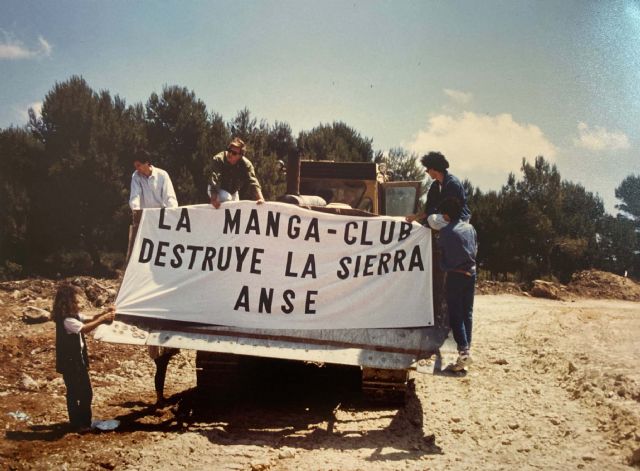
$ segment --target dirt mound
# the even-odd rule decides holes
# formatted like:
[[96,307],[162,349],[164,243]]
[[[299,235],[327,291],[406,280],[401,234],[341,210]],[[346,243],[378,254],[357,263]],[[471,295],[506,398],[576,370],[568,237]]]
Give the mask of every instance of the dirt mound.
[[611,299],[634,301],[640,301],[640,285],[632,280],[612,273],[596,270],[585,270],[574,274],[569,284],[565,285],[555,282],[543,280],[534,280],[530,287],[514,282],[478,281],[476,292],[480,294],[517,294],[557,300],[572,300],[578,298]]
[[563,300],[567,299],[567,290],[566,286],[556,283],[543,280],[534,280],[533,285],[530,291],[530,294],[535,297],[551,299],[556,300]]
[[633,301],[640,301],[640,285],[632,280],[612,273],[595,270],[585,270],[574,274],[571,281],[567,287],[568,291],[580,297],[604,299],[617,299]]

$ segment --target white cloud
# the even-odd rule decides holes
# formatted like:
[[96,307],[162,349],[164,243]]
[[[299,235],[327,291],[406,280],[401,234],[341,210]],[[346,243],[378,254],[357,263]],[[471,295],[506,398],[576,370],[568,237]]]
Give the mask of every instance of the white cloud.
[[49,42],[45,40],[42,36],[38,36],[38,40],[40,44],[40,49],[43,55],[47,56],[47,57],[51,55],[52,49],[52,47]]
[[40,118],[42,114],[42,110],[43,102],[41,101],[37,101],[39,102],[34,102],[28,105],[26,110],[25,113],[25,119],[28,120],[28,112],[29,108],[33,109],[34,113],[35,113],[36,117]]
[[468,93],[457,90],[451,89],[443,89],[444,93],[453,101],[458,104],[468,104],[472,100],[473,96],[471,93]]
[[4,39],[0,40],[0,60],[15,60],[28,59],[40,57],[47,57],[51,55],[53,49],[50,43],[40,35],[38,38],[38,46],[32,49],[29,48],[20,41],[3,31]]
[[578,127],[578,131],[579,137],[573,139],[573,143],[577,147],[593,151],[611,150],[630,149],[630,144],[627,135],[622,132],[609,131],[602,127],[598,126],[591,128],[584,122],[579,122]]
[[421,155],[430,151],[441,151],[450,163],[452,173],[462,179],[467,178],[475,185],[483,189],[498,189],[506,183],[509,171],[518,174],[523,157],[532,162],[536,156],[543,155],[546,160],[553,162],[556,156],[557,149],[544,135],[539,127],[531,124],[523,124],[516,122],[510,114],[502,114],[494,116],[479,115],[472,112],[465,112],[458,115],[441,114],[430,117],[425,129],[419,131],[409,143],[403,143],[404,147]]
[[29,119],[28,111],[30,107],[33,110],[37,118],[41,116],[43,101],[37,101],[39,102],[34,102],[27,105],[21,106],[23,105],[16,105],[12,107],[14,111],[17,119],[21,123],[27,123]]
[[13,43],[0,43],[0,59],[22,59],[31,57],[30,51],[25,48],[20,44]]

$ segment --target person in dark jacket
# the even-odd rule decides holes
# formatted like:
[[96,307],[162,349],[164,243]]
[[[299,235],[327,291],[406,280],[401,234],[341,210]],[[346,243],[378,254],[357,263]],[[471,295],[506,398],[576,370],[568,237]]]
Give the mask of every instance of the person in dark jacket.
[[429,176],[434,180],[429,189],[427,195],[425,210],[420,213],[407,216],[406,221],[411,222],[416,221],[420,222],[425,220],[431,229],[440,230],[448,224],[443,217],[440,205],[445,198],[452,197],[457,198],[461,203],[462,207],[460,219],[465,222],[469,222],[471,215],[467,202],[466,194],[463,186],[459,179],[448,172],[449,163],[443,154],[439,152],[430,152],[421,158],[421,162]]
[[216,154],[212,159],[212,169],[211,182],[208,188],[211,203],[217,210],[222,202],[240,200],[253,200],[260,204],[264,203],[261,186],[256,176],[253,165],[250,160],[245,157],[246,145],[242,140],[236,137],[229,144],[227,150]]
[[459,355],[457,361],[452,367],[452,371],[461,371],[473,363],[470,352],[472,336],[472,318],[476,277],[477,235],[473,226],[461,219],[462,211],[462,205],[456,197],[449,197],[441,202],[440,208],[447,225],[440,230],[438,241],[441,255],[440,260],[441,269],[446,272],[445,289],[445,296],[447,303],[451,329],[456,342]]
[[79,312],[79,289],[73,285],[64,282],[59,285],[56,293],[53,306],[52,317],[56,325],[56,371],[62,374],[67,390],[67,407],[70,423],[73,428],[81,432],[90,430],[92,415],[91,411],[92,391],[88,368],[89,364],[86,342],[84,335],[103,323],[111,322],[114,318],[115,312],[113,308],[87,319]]

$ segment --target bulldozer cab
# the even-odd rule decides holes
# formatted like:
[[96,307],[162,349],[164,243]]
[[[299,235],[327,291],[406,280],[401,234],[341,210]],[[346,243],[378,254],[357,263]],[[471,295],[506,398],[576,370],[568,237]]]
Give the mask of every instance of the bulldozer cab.
[[[288,193],[300,195],[313,195],[321,197],[326,203],[328,207],[348,207],[374,214],[394,216],[403,216],[415,212],[419,200],[421,182],[414,181],[408,182],[390,182],[387,174],[375,163],[319,161],[304,161],[299,161],[299,188],[294,180],[292,187],[288,185]],[[293,172],[298,173],[294,167]]]

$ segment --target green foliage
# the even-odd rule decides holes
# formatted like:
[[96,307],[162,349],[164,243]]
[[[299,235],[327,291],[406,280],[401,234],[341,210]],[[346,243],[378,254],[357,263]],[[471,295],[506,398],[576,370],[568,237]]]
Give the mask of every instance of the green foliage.
[[8,280],[12,279],[19,278],[23,275],[22,266],[16,263],[9,260],[6,260],[0,267],[0,280]]
[[225,146],[230,137],[223,126],[211,126],[204,101],[196,99],[194,92],[177,86],[165,87],[160,96],[152,93],[146,105],[146,117],[145,126],[148,148],[152,158],[152,163],[165,170],[170,174],[180,206],[201,203],[207,200],[206,188],[208,183],[207,175],[203,170],[211,156],[219,146]]
[[478,190],[467,193],[469,200],[469,206],[473,209],[472,222],[479,236],[478,261],[484,270],[490,272],[494,278],[501,276],[505,280],[508,273],[515,271],[516,258],[510,256],[505,256],[506,253],[515,254],[514,248],[509,245],[516,241],[505,236],[504,228],[502,217],[504,201],[501,195],[494,191],[484,194]]
[[639,275],[638,266],[638,249],[640,238],[633,221],[620,215],[616,217],[605,215],[600,222],[596,239],[597,253],[597,257],[595,263],[604,270],[622,274],[626,271]]
[[240,137],[247,145],[247,158],[252,161],[262,188],[263,194],[266,199],[274,199],[285,192],[285,184],[282,180],[279,173],[278,160],[285,160],[297,152],[295,147],[291,130],[288,124],[277,122],[271,127],[264,119],[258,123],[257,119],[252,117],[250,111],[245,108],[239,112],[229,124],[229,131],[235,137]]
[[0,278],[7,276],[18,276],[22,271],[22,266],[26,263],[30,249],[34,248],[31,242],[33,236],[37,231],[37,215],[41,212],[33,200],[40,190],[43,183],[42,169],[43,147],[27,130],[15,128],[0,130],[0,202],[0,261],[1,269]]
[[631,216],[638,226],[640,227],[640,175],[629,175],[621,182],[620,186],[615,189],[615,196],[623,202],[618,205],[616,207]]
[[269,131],[267,145],[271,152],[275,153],[278,159],[286,162],[291,157],[295,157],[298,152],[291,128],[287,123],[276,121]]
[[[637,277],[640,277],[640,175],[629,175],[621,182],[620,186],[615,189],[615,196],[623,202],[615,206],[623,212],[616,220],[617,224],[613,231],[609,236],[611,240],[611,253],[616,254],[623,252],[625,256],[619,257],[615,257],[616,265],[619,270],[628,270]],[[635,237],[635,241],[629,232],[631,227],[633,227],[633,234]]]
[[534,166],[523,160],[521,170],[523,174],[523,179],[515,182],[515,186],[509,185],[506,196],[505,214],[507,234],[516,239],[513,243],[515,256],[519,258],[520,271],[524,278],[529,279],[539,277],[550,272],[550,253],[553,246],[552,242],[556,235],[554,226],[559,214],[560,184],[560,176],[555,166],[551,166],[542,156],[535,158]]
[[521,168],[522,178],[518,181],[513,173],[499,193],[491,192],[486,194],[476,191],[470,198],[473,222],[479,234],[479,250],[478,259],[481,265],[494,278],[515,274],[522,280],[528,281],[540,277],[553,277],[566,282],[576,270],[592,267],[613,267],[609,260],[611,256],[601,257],[602,246],[597,243],[597,233],[604,227],[614,227],[601,221],[606,217],[601,199],[577,184],[562,180],[557,168],[549,163],[542,157],[537,157],[532,165],[524,160]]
[[30,126],[34,135],[44,146],[44,165],[39,169],[45,176],[39,192],[34,195],[35,202],[44,213],[36,218],[40,228],[34,242],[37,247],[30,265],[39,264],[48,254],[69,250],[85,250],[92,260],[92,269],[99,272],[104,268],[100,259],[100,252],[106,249],[121,248],[126,245],[126,219],[122,210],[126,203],[122,186],[126,173],[122,163],[133,143],[142,139],[135,134],[140,127],[136,125],[136,111],[127,107],[119,97],[112,98],[106,90],[96,94],[81,77],[73,77],[67,81],[57,84],[45,98],[42,109],[42,117],[38,119],[31,115]]
[[372,140],[363,137],[356,131],[352,128],[341,122],[335,122],[330,125],[320,125],[308,132],[303,131],[299,134],[297,142],[297,147],[303,158],[311,160],[330,160],[338,162],[372,162],[374,155],[372,145]]
[[414,153],[409,153],[406,149],[399,147],[389,149],[386,156],[380,152],[373,160],[380,164],[385,163],[390,174],[392,181],[421,181],[425,180],[425,172],[423,167],[419,161],[419,156]]
[[563,282],[567,282],[575,271],[595,266],[598,251],[596,240],[598,225],[605,215],[604,206],[600,198],[585,190],[583,186],[569,182],[563,181],[561,185],[561,194],[558,217],[554,222],[555,232],[551,254],[551,270],[554,275]]

